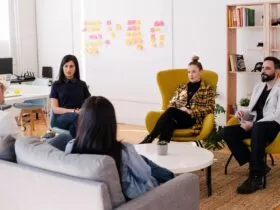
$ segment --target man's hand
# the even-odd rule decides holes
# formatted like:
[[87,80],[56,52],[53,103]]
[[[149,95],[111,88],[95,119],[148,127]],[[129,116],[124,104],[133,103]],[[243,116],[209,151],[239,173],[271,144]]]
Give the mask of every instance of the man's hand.
[[236,116],[241,122],[242,120],[242,119],[245,114],[245,112],[241,110],[236,112]]
[[191,114],[191,110],[185,107],[181,107],[180,110],[188,113],[189,114]]
[[253,126],[253,122],[249,121],[241,121],[240,127],[242,128],[246,131],[247,131],[251,130]]

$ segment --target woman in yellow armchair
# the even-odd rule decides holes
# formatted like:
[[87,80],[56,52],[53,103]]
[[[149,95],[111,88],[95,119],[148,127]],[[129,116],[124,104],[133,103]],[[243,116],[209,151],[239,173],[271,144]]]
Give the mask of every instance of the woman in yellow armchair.
[[157,122],[154,128],[149,135],[148,134],[141,143],[151,143],[155,138],[159,136],[159,141],[165,141],[169,142],[175,129],[183,129],[190,128],[194,130],[193,135],[198,135],[201,129],[203,120],[206,115],[214,112],[215,100],[215,95],[214,91],[211,86],[204,83],[201,79],[201,75],[203,68],[198,56],[194,56],[188,66],[188,76],[189,82],[180,84],[176,90],[169,104],[169,108],[163,113]]

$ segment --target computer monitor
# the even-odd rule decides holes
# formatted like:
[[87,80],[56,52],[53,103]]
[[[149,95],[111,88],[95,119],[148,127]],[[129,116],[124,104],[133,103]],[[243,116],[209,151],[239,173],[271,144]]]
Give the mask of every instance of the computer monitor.
[[42,76],[43,78],[47,78],[52,79],[53,76],[52,67],[48,66],[43,66],[42,69]]
[[0,74],[13,74],[13,59],[11,58],[0,58]]

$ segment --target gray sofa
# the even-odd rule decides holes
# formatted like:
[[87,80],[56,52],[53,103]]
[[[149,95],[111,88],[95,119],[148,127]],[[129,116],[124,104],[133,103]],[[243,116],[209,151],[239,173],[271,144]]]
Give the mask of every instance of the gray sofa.
[[102,210],[116,209],[121,210],[182,210],[194,210],[199,209],[199,183],[198,176],[188,173],[178,176],[172,180],[152,190],[133,200],[126,202],[122,193],[117,170],[113,159],[107,156],[93,155],[66,154],[47,144],[40,142],[36,139],[23,138],[17,140],[15,144],[15,150],[18,163],[14,163],[2,160],[0,160],[0,185],[2,190],[0,192],[0,209],[11,210]]

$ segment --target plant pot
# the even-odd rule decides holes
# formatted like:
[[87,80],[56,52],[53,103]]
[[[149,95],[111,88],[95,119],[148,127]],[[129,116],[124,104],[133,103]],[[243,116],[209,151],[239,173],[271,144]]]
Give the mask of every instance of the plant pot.
[[248,111],[249,111],[249,110],[248,106],[243,106],[239,105],[238,107],[238,111],[246,111],[244,112]]
[[157,154],[161,156],[166,156],[168,152],[168,144],[164,145],[157,145]]

